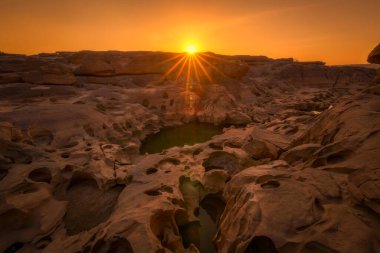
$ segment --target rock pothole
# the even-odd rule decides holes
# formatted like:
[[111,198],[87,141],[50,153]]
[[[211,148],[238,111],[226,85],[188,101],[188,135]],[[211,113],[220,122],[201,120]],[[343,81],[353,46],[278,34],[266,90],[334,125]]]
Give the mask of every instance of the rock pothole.
[[246,249],[244,253],[278,253],[278,252],[273,242],[269,237],[263,236],[255,236],[251,241]]
[[223,198],[220,194],[209,194],[201,198],[200,194],[203,192],[203,187],[201,183],[197,181],[193,181],[185,177],[180,177],[180,189],[185,202],[186,213],[182,213],[182,215],[177,215],[176,219],[184,247],[188,248],[192,245],[196,246],[202,253],[212,253],[217,251],[213,243],[213,239],[217,231],[217,228],[220,217],[224,210],[226,204]]
[[35,144],[42,145],[50,145],[54,138],[54,137],[53,133],[49,130],[44,128],[38,127],[31,127],[29,130],[29,135],[32,139]]
[[52,177],[50,169],[45,167],[41,167],[43,168],[38,168],[33,170],[29,173],[28,178],[36,182],[44,182],[49,184],[51,181]]
[[127,239],[119,237],[113,237],[105,241],[102,239],[96,242],[94,246],[91,251],[93,253],[134,253],[134,251],[130,243]]
[[92,228],[107,220],[110,216],[118,199],[119,194],[124,187],[119,185],[105,191],[98,188],[96,181],[90,178],[82,177],[74,177],[71,182],[67,190],[66,197],[68,202],[67,209],[64,219],[65,226],[68,235],[73,235]]
[[24,244],[25,243],[20,242],[16,242],[10,246],[8,248],[7,247],[3,253],[14,253],[18,251],[22,248],[23,248]]
[[158,170],[157,169],[152,167],[153,168],[150,168],[146,169],[146,174],[148,175],[156,173]]
[[265,189],[278,188],[280,186],[280,182],[278,181],[272,180],[270,180],[266,182],[262,184],[261,183],[261,187]]
[[227,152],[221,151],[216,151],[210,154],[210,155],[202,164],[206,171],[207,171],[215,169],[222,169],[226,170],[229,174],[233,174],[241,169],[238,158],[234,155]]

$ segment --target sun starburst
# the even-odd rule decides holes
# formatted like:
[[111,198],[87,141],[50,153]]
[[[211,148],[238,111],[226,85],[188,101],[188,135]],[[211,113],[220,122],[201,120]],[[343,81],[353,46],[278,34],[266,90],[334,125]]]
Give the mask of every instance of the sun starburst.
[[194,54],[197,52],[197,49],[195,45],[194,44],[190,44],[186,46],[186,50],[185,50],[187,54],[193,55]]
[[163,75],[161,80],[165,80],[167,78],[178,81],[184,84],[185,90],[185,95],[186,109],[191,113],[193,113],[195,109],[194,102],[195,104],[194,94],[195,90],[204,90],[202,84],[209,83],[216,83],[213,79],[216,75],[225,76],[223,72],[218,68],[216,63],[219,62],[226,61],[226,59],[211,53],[205,53],[199,52],[194,44],[188,44],[186,47],[184,52],[176,55],[165,61],[166,62],[170,61],[172,64]]

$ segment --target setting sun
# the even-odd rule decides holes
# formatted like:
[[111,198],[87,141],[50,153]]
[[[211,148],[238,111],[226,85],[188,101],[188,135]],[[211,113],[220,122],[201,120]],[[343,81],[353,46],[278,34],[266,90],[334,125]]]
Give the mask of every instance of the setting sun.
[[195,45],[191,44],[186,47],[186,52],[189,54],[193,54],[197,52],[197,47],[196,49]]

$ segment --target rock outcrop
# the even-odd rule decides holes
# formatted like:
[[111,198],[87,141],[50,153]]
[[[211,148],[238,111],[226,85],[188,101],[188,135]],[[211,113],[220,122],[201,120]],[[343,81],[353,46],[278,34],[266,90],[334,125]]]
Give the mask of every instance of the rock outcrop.
[[378,64],[380,64],[380,44],[376,46],[370,53],[367,60],[369,63]]
[[[368,57],[367,61],[370,63],[376,64],[380,64],[380,44],[372,50]],[[380,68],[378,68],[377,75],[376,79],[375,80],[376,83],[380,83]]]

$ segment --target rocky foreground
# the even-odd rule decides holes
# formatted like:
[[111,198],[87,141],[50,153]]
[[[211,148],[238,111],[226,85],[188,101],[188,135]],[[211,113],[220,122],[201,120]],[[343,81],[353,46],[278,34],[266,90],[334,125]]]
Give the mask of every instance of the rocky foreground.
[[[145,52],[99,52],[81,51],[31,56],[0,54],[0,252],[130,253],[199,252],[199,207],[203,207],[213,219],[218,228],[213,240],[217,252],[226,253],[272,252],[289,253],[351,253],[380,253],[380,85],[375,81],[376,69],[345,66],[326,66],[320,62],[296,62],[291,59],[274,59],[250,56],[224,56],[204,53],[210,64],[204,66],[209,76],[187,79],[180,73],[168,72],[178,58],[177,54]],[[165,127],[187,123],[192,120],[225,126],[223,133],[206,142],[190,146],[174,147],[158,154],[140,154],[141,143],[148,136]]]

